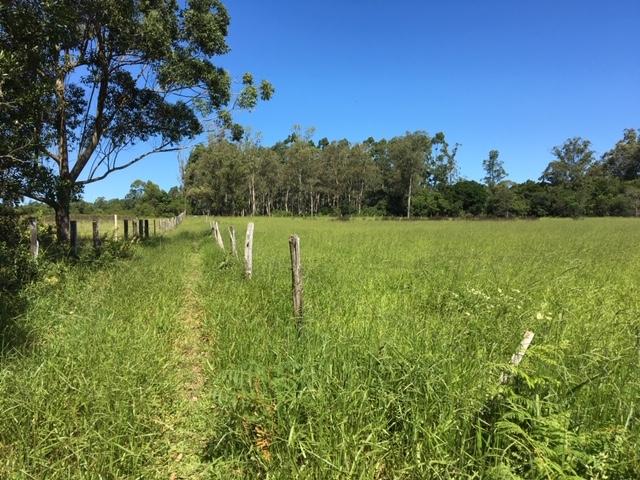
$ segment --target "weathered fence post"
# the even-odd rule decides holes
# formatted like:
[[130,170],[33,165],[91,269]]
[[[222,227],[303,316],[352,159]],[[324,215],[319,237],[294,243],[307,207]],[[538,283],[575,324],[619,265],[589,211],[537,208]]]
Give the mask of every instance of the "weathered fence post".
[[[510,363],[513,367],[517,367],[522,360],[534,337],[534,332],[527,330],[524,334],[524,336],[518,348],[511,358]],[[503,372],[500,377],[500,384],[506,384],[511,380],[511,375],[505,372]]]
[[77,221],[71,219],[70,224],[70,237],[71,251],[73,255],[73,256],[77,257],[78,255],[78,249],[77,226]]
[[138,219],[138,235],[140,240],[142,240],[144,237],[144,223],[142,219]]
[[132,237],[134,240],[137,235],[138,230],[137,221],[136,219],[132,219],[131,221],[132,225]]
[[30,233],[30,249],[31,255],[35,258],[37,258],[39,253],[39,243],[37,235],[37,222],[35,218],[31,218],[29,223]]
[[93,246],[95,250],[98,250],[100,246],[99,228],[98,221],[99,220],[93,220],[92,222]]
[[289,241],[291,260],[292,282],[293,314],[298,323],[298,328],[300,328],[303,315],[303,291],[301,265],[301,260],[300,239],[298,235],[294,234],[289,237]]
[[250,280],[252,277],[252,251],[253,243],[254,223],[250,222],[247,226],[244,255],[245,263],[245,274],[246,278]]
[[114,214],[114,240],[117,241],[118,241],[118,215],[116,214]]
[[224,251],[225,249],[221,232],[220,233],[219,225],[217,221],[215,221],[213,227],[213,234],[216,241],[219,247]]
[[236,230],[234,226],[229,226],[229,234],[230,238],[231,248],[232,256],[233,254],[236,258],[238,257],[237,248],[236,234]]
[[156,219],[153,219],[153,235],[155,236],[157,235],[156,226]]
[[123,230],[124,240],[127,241],[129,236],[129,220],[125,218],[123,221]]
[[149,221],[150,220],[146,219],[144,221],[144,228],[145,238],[148,239],[149,237]]

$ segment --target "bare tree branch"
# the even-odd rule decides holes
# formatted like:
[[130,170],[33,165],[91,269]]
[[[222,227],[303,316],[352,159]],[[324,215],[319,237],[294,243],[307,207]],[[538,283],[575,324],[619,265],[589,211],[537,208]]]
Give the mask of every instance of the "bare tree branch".
[[107,166],[107,171],[98,177],[89,177],[85,180],[77,182],[78,185],[85,185],[99,181],[105,178],[113,172],[125,169],[152,154],[183,150],[185,147],[181,146],[175,147],[168,147],[171,143],[166,142],[161,145],[149,151],[142,154],[128,162],[117,166],[113,165]]

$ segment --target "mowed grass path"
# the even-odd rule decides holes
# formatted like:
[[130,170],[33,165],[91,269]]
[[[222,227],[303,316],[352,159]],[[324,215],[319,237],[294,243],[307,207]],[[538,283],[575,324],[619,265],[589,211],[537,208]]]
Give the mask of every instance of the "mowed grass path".
[[[254,279],[244,281],[242,265],[214,246],[205,219],[191,219],[159,243],[140,249],[134,258],[97,271],[69,270],[55,286],[55,279],[34,288],[31,302],[18,323],[31,333],[32,343],[2,357],[0,375],[0,478],[567,478],[636,478],[640,472],[640,298],[640,222],[632,219],[549,220],[505,222],[422,222],[310,219],[255,219]],[[291,314],[288,235],[295,232],[301,236],[305,291],[305,320],[299,333]],[[534,343],[512,385],[500,388],[497,381],[526,328],[536,332]],[[221,219],[222,231],[235,224],[241,246],[247,219]]]

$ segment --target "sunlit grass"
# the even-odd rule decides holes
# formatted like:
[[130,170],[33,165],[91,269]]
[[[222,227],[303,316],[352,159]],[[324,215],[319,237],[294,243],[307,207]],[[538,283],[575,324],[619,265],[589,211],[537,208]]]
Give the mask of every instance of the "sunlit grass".
[[[0,361],[0,478],[167,478],[174,458],[172,419],[185,409],[180,406],[185,374],[175,340],[184,334],[182,291],[192,278],[203,312],[201,365],[204,378],[190,424],[181,426],[203,440],[189,458],[201,478],[506,478],[637,478],[640,474],[640,296],[640,223],[633,219],[449,222],[255,218],[253,281],[244,280],[242,261],[232,259],[215,245],[205,218],[190,218],[173,233],[136,249],[134,257],[106,267],[57,267],[29,292],[29,302],[17,320],[26,342],[6,349]],[[294,232],[301,235],[305,309],[303,329],[299,333],[291,312],[291,281],[288,236]],[[510,385],[499,386],[499,378],[526,329],[535,331],[533,344]],[[227,226],[236,225],[241,247],[248,218],[219,219],[228,251]],[[203,269],[196,277],[189,270],[195,263]],[[201,255],[203,262],[190,262],[191,255]]]

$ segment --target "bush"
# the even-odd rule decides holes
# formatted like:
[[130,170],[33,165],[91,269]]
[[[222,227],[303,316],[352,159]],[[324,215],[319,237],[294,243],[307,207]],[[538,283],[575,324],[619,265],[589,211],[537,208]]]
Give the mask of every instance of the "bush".
[[21,229],[19,219],[13,209],[3,204],[0,207],[0,295],[4,297],[6,295],[15,293],[36,276],[37,270],[36,265],[31,257],[26,244],[23,240],[24,233]]

